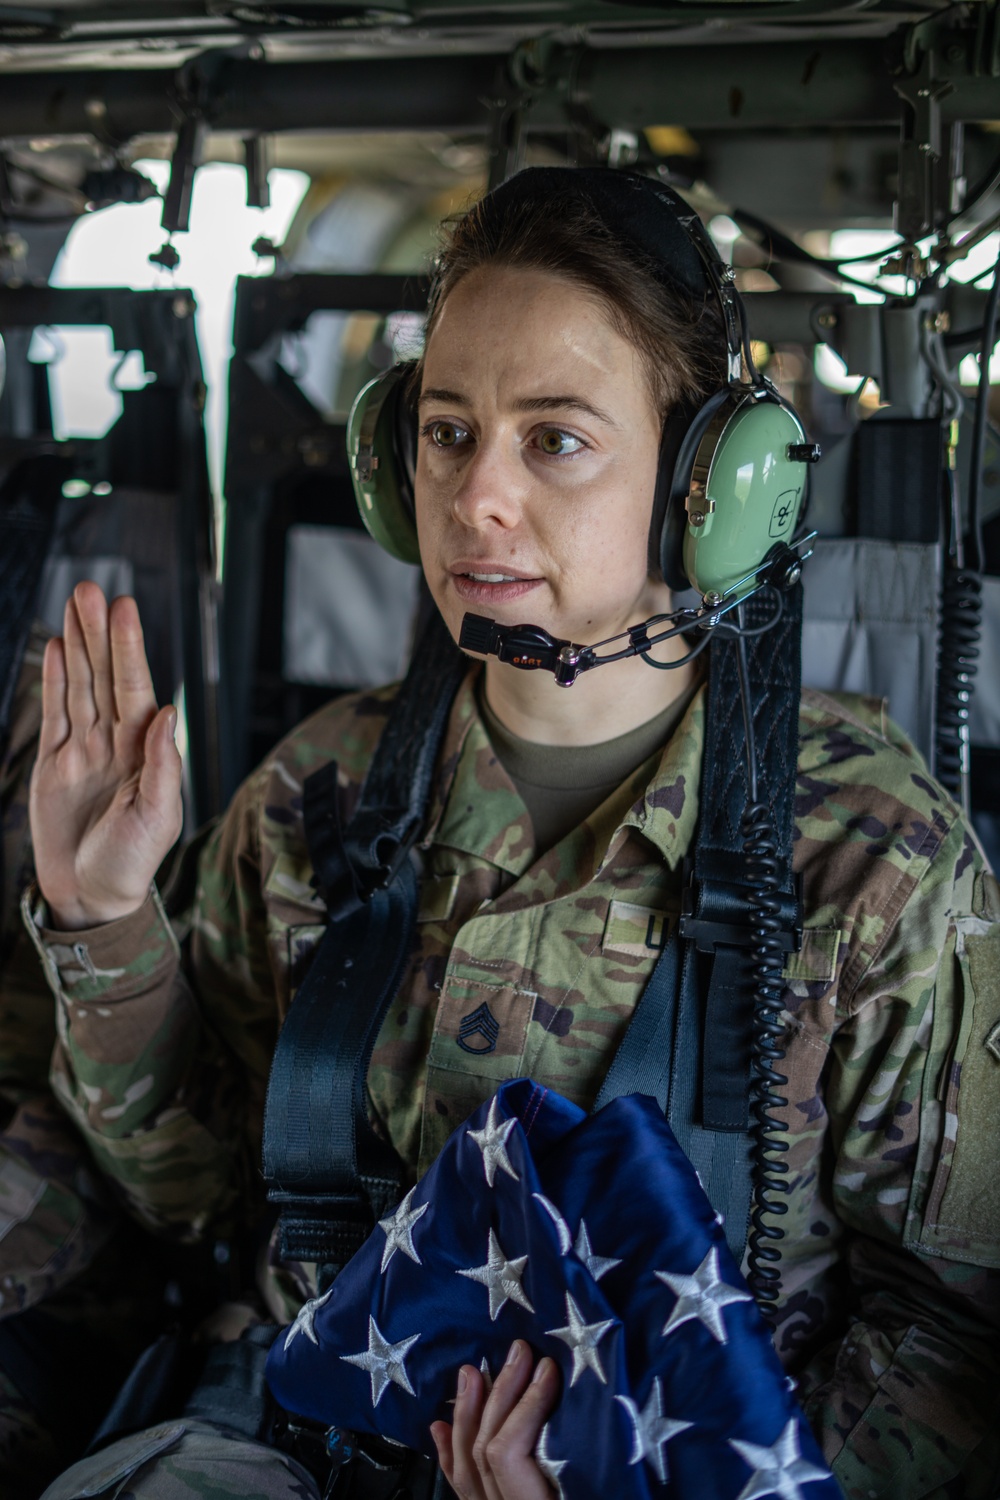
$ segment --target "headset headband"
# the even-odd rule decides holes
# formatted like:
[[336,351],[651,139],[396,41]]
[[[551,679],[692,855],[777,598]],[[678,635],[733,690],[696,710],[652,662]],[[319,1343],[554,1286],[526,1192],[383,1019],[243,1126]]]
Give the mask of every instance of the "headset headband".
[[[681,406],[666,415],[652,505],[649,544],[650,565],[673,589],[693,586],[706,598],[752,588],[777,551],[789,546],[801,514],[806,485],[806,466],[818,456],[818,448],[806,442],[800,419],[754,366],[743,304],[730,267],[724,263],[696,213],[673,190],[657,180],[610,168],[527,168],[485,196],[468,214],[487,262],[492,249],[499,254],[511,231],[531,233],[532,221],[565,214],[582,199],[626,260],[637,260],[664,286],[699,308],[711,297],[719,303],[727,348],[726,380],[701,403]],[[371,535],[392,554],[412,563],[420,561],[413,500],[413,474],[405,461],[407,432],[412,436],[413,415],[405,399],[404,371],[397,368],[371,382],[359,395],[349,421],[348,444],[360,514]],[[448,268],[445,256],[430,298],[435,308]]]
[[532,205],[558,213],[560,198],[584,199],[606,230],[626,251],[645,260],[658,280],[696,301],[703,298],[707,289],[720,306],[727,344],[727,377],[729,384],[746,387],[743,378],[744,360],[753,385],[761,384],[750,354],[744,305],[735,284],[732,268],[724,263],[697,213],[676,191],[660,181],[638,173],[609,168],[534,167],[523,169],[484,197],[471,211],[477,216],[481,231],[488,237],[493,224],[499,225],[520,208]]

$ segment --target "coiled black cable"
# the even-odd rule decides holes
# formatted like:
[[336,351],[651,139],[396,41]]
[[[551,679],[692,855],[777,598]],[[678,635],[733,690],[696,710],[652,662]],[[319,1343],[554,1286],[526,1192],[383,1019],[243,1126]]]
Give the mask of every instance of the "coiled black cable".
[[754,1191],[747,1250],[747,1280],[762,1314],[773,1322],[780,1295],[780,1243],[786,1232],[773,1221],[787,1213],[788,1165],[783,1158],[788,1149],[782,1121],[772,1113],[788,1103],[781,1091],[788,1079],[776,1067],[784,1058],[782,1008],[784,954],[780,938],[780,860],[768,808],[759,798],[756,750],[745,639],[737,637],[737,667],[745,734],[749,794],[741,825],[745,874],[752,911],[751,958],[754,982],[751,1065],[751,1125]]
[[935,773],[948,790],[959,796],[965,812],[969,813],[969,714],[982,620],[982,572],[984,565],[981,506],[990,385],[990,363],[996,339],[1000,288],[1000,261],[996,264],[985,310],[969,469],[968,518],[969,555],[966,559],[961,511],[954,469],[948,470],[952,541],[943,571],[940,611],[935,736]]
[[774,1220],[787,1213],[788,1163],[782,1158],[788,1149],[783,1123],[772,1112],[788,1102],[780,1091],[787,1083],[787,1077],[776,1069],[784,1056],[782,1010],[784,952],[779,938],[779,862],[768,807],[757,800],[746,806],[741,827],[746,875],[751,888],[750,903],[753,910],[751,949],[755,988],[753,1018],[751,1102],[751,1124],[755,1189],[748,1241],[748,1283],[764,1316],[773,1320],[780,1293],[780,1244],[785,1232]]
[[[980,574],[964,565],[960,518],[952,521],[952,546],[944,564],[941,587],[938,639],[937,677],[937,699],[935,719],[935,772],[940,782],[964,803],[969,771],[969,724],[972,681],[977,671],[982,614],[982,580]],[[957,502],[955,475],[951,470],[947,476],[952,497],[951,513],[955,517]]]

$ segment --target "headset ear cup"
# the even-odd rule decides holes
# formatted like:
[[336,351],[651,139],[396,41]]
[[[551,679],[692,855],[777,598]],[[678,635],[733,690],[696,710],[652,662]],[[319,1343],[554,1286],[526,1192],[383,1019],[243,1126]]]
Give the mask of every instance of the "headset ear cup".
[[404,380],[392,401],[392,429],[396,474],[401,502],[415,522],[415,504],[414,493],[418,435],[417,426],[417,414],[410,393],[408,380]]
[[713,419],[702,428],[702,436],[690,474],[690,498],[683,551],[684,572],[701,595],[745,593],[756,586],[763,565],[774,551],[790,544],[798,523],[808,472],[803,427],[795,412],[771,390],[763,389],[718,407]]
[[393,556],[412,565],[420,562],[413,498],[416,441],[415,424],[406,393],[412,366],[400,364],[367,384],[357,396],[348,421],[347,443],[353,488],[361,520],[374,540]]
[[688,483],[679,484],[677,472],[678,458],[695,414],[689,406],[671,412],[665,420],[660,445],[649,545],[649,571],[654,574],[658,572],[673,591],[680,591],[689,587],[682,560],[686,514],[683,506]]

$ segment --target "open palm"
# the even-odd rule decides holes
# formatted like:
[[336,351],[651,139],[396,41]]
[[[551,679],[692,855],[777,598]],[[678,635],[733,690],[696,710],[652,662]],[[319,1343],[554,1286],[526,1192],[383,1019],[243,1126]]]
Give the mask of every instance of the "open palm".
[[79,583],[66,605],[63,637],[48,642],[43,667],[43,720],[30,797],[31,828],[39,886],[59,927],[79,929],[112,921],[137,909],[143,903],[155,872],[181,832],[181,762],[173,738],[176,715],[172,705],[157,711],[135,600],[119,597],[109,608],[100,588],[92,582]]

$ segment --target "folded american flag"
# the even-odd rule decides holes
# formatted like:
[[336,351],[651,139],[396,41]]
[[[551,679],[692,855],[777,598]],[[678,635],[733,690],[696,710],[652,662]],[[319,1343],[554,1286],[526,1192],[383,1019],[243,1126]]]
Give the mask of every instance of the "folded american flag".
[[270,1350],[267,1379],[284,1408],[323,1423],[375,1433],[433,1455],[429,1424],[450,1418],[458,1367],[465,1362],[497,1374],[515,1337],[557,1360],[563,1377],[560,1401],[540,1436],[536,1458],[563,1500],[643,1500],[651,1496],[690,1500],[836,1500],[840,1495],[774,1353],[766,1327],[726,1245],[720,1223],[654,1099],[620,1097],[593,1116],[528,1079],[509,1082],[453,1134],[430,1171],[380,1225],[326,1293],[306,1304]]

